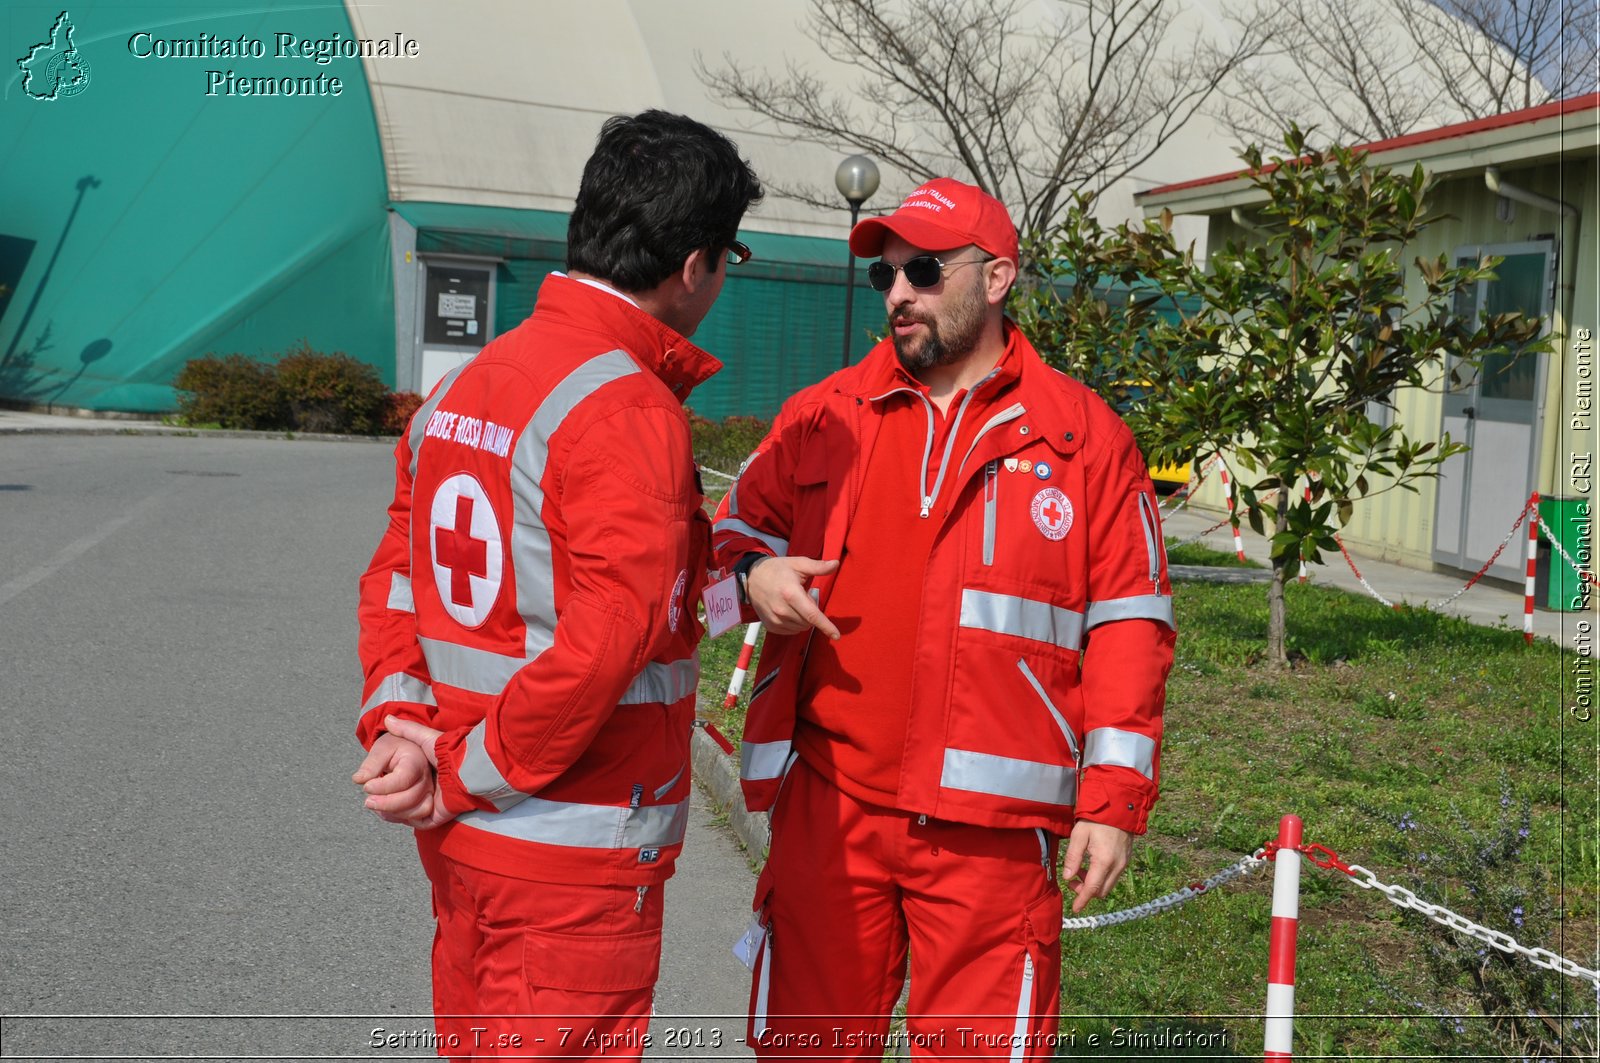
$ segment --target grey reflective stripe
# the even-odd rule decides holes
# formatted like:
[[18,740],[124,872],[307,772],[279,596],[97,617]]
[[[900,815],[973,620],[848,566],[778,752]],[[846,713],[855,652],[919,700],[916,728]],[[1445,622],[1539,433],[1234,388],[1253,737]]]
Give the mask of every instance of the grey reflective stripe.
[[740,751],[741,766],[740,778],[747,781],[762,781],[782,778],[791,750],[791,743],[787,741],[753,743],[746,741],[741,744]]
[[409,702],[433,706],[437,704],[429,683],[405,673],[393,673],[383,678],[363,705],[361,710],[363,714],[386,702]]
[[754,538],[762,542],[778,556],[786,556],[789,544],[787,540],[758,530],[744,521],[729,517],[716,522],[713,526],[713,532],[732,531]]
[[409,613],[415,613],[415,608],[411,582],[409,578],[397,572],[391,572],[391,585],[387,602],[387,607],[391,610]]
[[1081,613],[1055,606],[1047,602],[966,588],[962,592],[959,626],[1022,637],[1074,650],[1081,647],[1084,619]]
[[418,456],[428,421],[442,402],[454,381],[472,360],[471,358],[445,375],[435,389],[431,396],[424,401],[412,418],[408,440],[411,457],[409,468],[410,475],[415,479],[418,469]]
[[1067,807],[1075,803],[1076,777],[1072,769],[1059,765],[1010,758],[960,749],[946,748],[940,783],[942,787]]
[[1080,759],[1080,750],[1075,737],[1065,718],[1058,710],[1025,660],[1019,658],[1016,665],[1050,713],[1067,744],[1075,762]]
[[606,384],[641,371],[631,357],[619,349],[594,357],[576,368],[547,394],[517,439],[510,466],[513,512],[510,551],[516,578],[517,608],[526,626],[525,655],[532,660],[553,644],[556,619],[554,604],[554,576],[550,535],[541,515],[545,496],[541,484],[547,466],[550,439],[574,408]]
[[1085,738],[1083,767],[1102,766],[1121,766],[1130,768],[1153,780],[1155,747],[1154,739],[1146,735],[1114,728],[1096,728],[1088,732]]
[[514,675],[532,661],[420,636],[418,640],[435,682],[486,695],[499,695]]
[[699,676],[699,659],[697,655],[669,663],[651,663],[646,666],[620,698],[618,704],[644,704],[657,703],[670,705],[696,692]]
[[463,757],[458,770],[458,777],[468,792],[492,802],[502,811],[518,803],[528,796],[510,785],[488,755],[485,746],[486,721],[481,721],[469,731],[465,740]]
[[495,814],[475,809],[458,817],[456,822],[506,837],[538,843],[595,849],[658,848],[682,843],[687,825],[689,808],[688,799],[675,804],[637,807],[578,804],[530,797],[506,811]]
[[1107,622],[1130,619],[1148,619],[1158,621],[1175,630],[1175,623],[1171,596],[1166,595],[1141,595],[1088,603],[1085,619],[1085,628],[1089,629]]

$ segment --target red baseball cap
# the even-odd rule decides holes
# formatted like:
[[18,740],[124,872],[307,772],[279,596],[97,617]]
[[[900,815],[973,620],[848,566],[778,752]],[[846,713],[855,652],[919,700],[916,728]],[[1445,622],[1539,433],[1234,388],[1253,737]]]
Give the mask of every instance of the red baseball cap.
[[875,257],[881,254],[886,235],[892,233],[924,251],[943,251],[973,244],[992,255],[1019,262],[1019,245],[1017,231],[1003,203],[979,188],[948,178],[936,178],[915,189],[891,215],[863,219],[853,229],[848,240],[851,252],[860,257]]

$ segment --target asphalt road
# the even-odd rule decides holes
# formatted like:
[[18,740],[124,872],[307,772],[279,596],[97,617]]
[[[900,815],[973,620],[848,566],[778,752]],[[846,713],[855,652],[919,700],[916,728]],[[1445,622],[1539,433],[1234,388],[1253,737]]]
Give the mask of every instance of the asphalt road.
[[[0,438],[0,804],[0,1055],[20,1058],[125,1056],[234,1058],[431,1057],[427,952],[431,929],[426,888],[407,833],[364,812],[348,777],[359,758],[352,734],[360,678],[355,654],[357,578],[380,534],[393,470],[384,444],[144,436],[19,435]],[[667,937],[652,1058],[742,1057],[740,1018],[746,1001],[748,977],[727,950],[747,921],[751,875],[730,839],[699,810],[668,898]]]

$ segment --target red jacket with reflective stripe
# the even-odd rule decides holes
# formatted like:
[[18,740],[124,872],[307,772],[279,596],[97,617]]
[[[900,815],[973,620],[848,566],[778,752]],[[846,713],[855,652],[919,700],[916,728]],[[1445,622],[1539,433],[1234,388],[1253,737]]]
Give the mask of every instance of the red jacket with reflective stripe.
[[[990,413],[967,453],[950,453],[927,517],[939,525],[923,574],[923,605],[913,658],[907,738],[898,781],[897,807],[958,822],[1068,832],[1075,816],[1141,833],[1157,793],[1162,711],[1175,638],[1160,519],[1145,463],[1127,427],[1105,403],[1081,384],[1046,366],[1021,333],[1006,323],[1013,354],[970,393],[991,396]],[[879,429],[879,396],[896,386],[893,346],[885,340],[862,361],[793,396],[719,508],[714,529],[715,560],[727,566],[748,552],[838,559]],[[770,807],[791,753],[797,692],[810,635],[768,636],[756,674],[744,734],[741,775],[750,807]],[[812,583],[826,612],[832,579]],[[882,588],[882,608],[895,608],[897,587]]]
[[440,728],[438,780],[448,807],[464,814],[444,827],[441,851],[472,866],[531,879],[648,884],[668,878],[683,837],[689,790],[688,746],[698,677],[696,600],[704,583],[710,537],[682,399],[721,365],[671,329],[618,296],[563,276],[546,279],[532,316],[442,381],[419,410],[397,448],[396,490],[386,532],[361,583],[360,652],[365,679],[358,738],[369,747],[388,712]]

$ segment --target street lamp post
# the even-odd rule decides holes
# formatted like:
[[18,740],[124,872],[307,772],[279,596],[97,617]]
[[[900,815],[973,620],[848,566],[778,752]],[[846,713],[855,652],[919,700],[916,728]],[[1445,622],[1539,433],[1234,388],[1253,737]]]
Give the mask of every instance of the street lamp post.
[[[879,172],[874,162],[864,155],[853,155],[844,159],[836,170],[835,179],[836,186],[849,204],[851,213],[851,231],[855,227],[862,204],[875,193],[879,185]],[[843,367],[850,364],[851,325],[855,280],[856,257],[851,251],[848,255],[847,283],[844,324]]]

